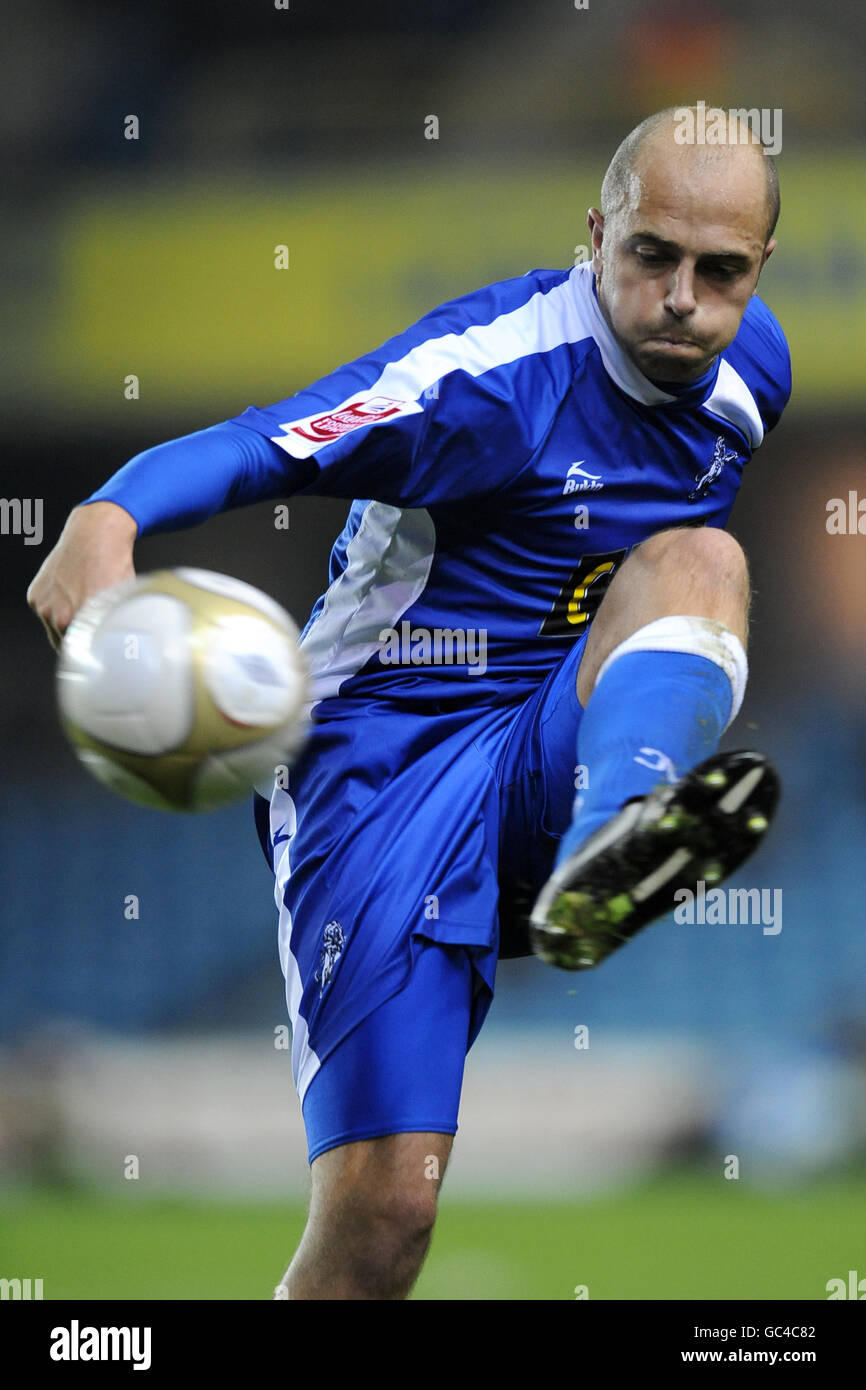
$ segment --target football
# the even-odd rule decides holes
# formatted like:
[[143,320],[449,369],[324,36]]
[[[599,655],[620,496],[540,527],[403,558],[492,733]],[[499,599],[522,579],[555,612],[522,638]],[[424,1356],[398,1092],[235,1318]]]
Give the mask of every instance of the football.
[[81,762],[105,785],[139,804],[178,811],[205,811],[240,800],[258,783],[269,784],[301,753],[308,721],[309,681],[294,622],[276,602],[254,587],[230,577],[200,569],[180,568],[150,573],[95,595],[80,608],[63,638],[57,673],[58,701],[63,726]]

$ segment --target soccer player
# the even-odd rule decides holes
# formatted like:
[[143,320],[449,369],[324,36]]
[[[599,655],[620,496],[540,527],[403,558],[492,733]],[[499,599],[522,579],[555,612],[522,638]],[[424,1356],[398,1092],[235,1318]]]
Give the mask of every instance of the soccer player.
[[571,969],[594,964],[673,902],[674,888],[723,878],[761,837],[775,798],[774,774],[759,754],[717,755],[717,745],[744,697],[749,582],[743,550],[725,527],[749,458],[781,414],[791,389],[785,336],[754,291],[774,242],[779,203],[775,164],[746,126],[731,116],[723,144],[682,143],[674,109],[646,119],[618,148],[588,219],[593,259],[565,270],[536,270],[445,303],[395,338],[291,398],[140,453],[72,515],[28,593],[55,644],[85,597],[132,574],[135,535],[190,526],[227,507],[295,493],[355,499],[332,553],[328,588],[315,606],[302,638],[315,680],[312,737],[290,780],[256,803],[260,834],[275,875],[280,951],[293,1030],[293,1068],[307,1131],[313,1185],[307,1228],[276,1296],[305,1299],[406,1298],[425,1258],[456,1123],[465,1060],[491,1003],[498,955],[529,955],[529,925],[539,955]]

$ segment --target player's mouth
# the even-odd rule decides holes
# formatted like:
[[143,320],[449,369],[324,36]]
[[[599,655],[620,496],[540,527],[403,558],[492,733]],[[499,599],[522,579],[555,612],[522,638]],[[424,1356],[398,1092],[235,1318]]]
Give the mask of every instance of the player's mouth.
[[660,345],[669,349],[684,349],[684,348],[701,350],[699,345],[690,339],[684,338],[676,338],[664,336],[653,336],[646,340],[647,343]]

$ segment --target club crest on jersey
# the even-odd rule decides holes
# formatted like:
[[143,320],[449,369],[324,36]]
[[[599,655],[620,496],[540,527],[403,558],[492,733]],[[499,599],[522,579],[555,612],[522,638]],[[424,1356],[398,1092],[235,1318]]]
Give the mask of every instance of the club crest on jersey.
[[709,467],[705,473],[695,475],[696,486],[688,495],[688,501],[695,501],[704,498],[708,493],[711,486],[721,474],[726,463],[736,460],[738,456],[736,451],[726,450],[724,436],[718,436],[715,442],[714,455]]
[[332,920],[325,927],[323,937],[323,944],[321,949],[319,970],[314,974],[314,980],[320,984],[320,997],[330,981],[337,961],[342,953],[345,943],[345,936],[338,920]]
[[585,459],[570,464],[563,488],[563,496],[575,492],[597,491],[603,489],[604,483],[600,481],[601,475],[594,475],[585,470],[583,466]]

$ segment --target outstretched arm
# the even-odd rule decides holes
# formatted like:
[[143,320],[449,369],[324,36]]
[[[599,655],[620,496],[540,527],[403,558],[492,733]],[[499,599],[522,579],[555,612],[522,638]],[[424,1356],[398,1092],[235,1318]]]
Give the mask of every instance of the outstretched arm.
[[286,489],[285,456],[270,440],[238,424],[224,423],[152,448],[135,456],[87,501],[74,508],[55,547],[49,554],[28,589],[27,600],[44,625],[52,645],[57,649],[65,631],[81,604],[94,593],[134,576],[133,549],[137,535],[181,529],[197,524],[220,511],[281,493]]

